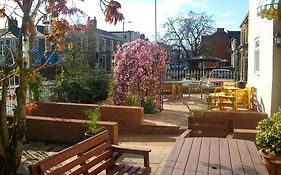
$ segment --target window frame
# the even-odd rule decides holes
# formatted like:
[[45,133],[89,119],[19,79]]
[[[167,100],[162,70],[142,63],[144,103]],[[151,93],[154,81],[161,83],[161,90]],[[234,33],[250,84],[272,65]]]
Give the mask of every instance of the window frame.
[[258,36],[256,39],[255,37],[254,46],[254,74],[258,76],[260,72],[260,39]]

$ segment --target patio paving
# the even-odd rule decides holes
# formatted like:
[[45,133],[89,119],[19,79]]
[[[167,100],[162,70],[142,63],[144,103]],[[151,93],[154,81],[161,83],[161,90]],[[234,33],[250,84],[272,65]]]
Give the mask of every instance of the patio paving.
[[[150,163],[152,170],[151,175],[156,175],[160,174],[161,170],[164,165],[166,158],[174,144],[176,139],[179,135],[167,134],[140,134],[136,135],[119,135],[119,144],[122,146],[134,147],[139,148],[147,148],[151,149],[150,158]],[[159,125],[172,125],[185,126],[187,125],[188,109],[182,102],[188,102],[191,109],[200,109],[205,108],[199,95],[193,94],[190,99],[186,96],[180,99],[172,100],[170,98],[166,99],[163,106],[164,110],[159,113],[151,115],[145,115],[145,120],[156,123]],[[39,160],[43,159],[71,145],[41,142],[27,142],[25,146],[22,158],[22,163],[18,170],[19,174],[28,174],[28,165],[32,164]],[[143,160],[134,155],[127,155],[120,158],[120,162],[125,162],[123,163],[130,164],[139,165],[143,166]]]

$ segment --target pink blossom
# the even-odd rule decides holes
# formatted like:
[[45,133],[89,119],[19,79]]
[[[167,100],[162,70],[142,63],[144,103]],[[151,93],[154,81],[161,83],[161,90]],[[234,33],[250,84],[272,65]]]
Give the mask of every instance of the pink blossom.
[[141,104],[140,101],[143,100],[151,99],[156,109],[160,109],[162,102],[160,101],[161,99],[160,89],[162,74],[164,74],[164,70],[167,58],[167,54],[160,46],[155,43],[143,40],[137,40],[127,43],[126,43],[119,47],[117,52],[115,56],[114,78],[116,86],[115,98],[115,103],[119,105],[126,105],[128,101],[128,96],[134,92],[138,100],[138,104]]

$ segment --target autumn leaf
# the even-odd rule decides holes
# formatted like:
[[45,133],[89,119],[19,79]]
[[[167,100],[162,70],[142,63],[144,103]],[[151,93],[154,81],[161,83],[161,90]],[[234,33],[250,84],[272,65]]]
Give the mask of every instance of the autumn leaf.
[[28,32],[31,33],[36,33],[36,30],[34,26],[29,26],[28,28]]
[[0,18],[4,18],[5,16],[5,9],[3,8],[1,9],[0,10]]
[[104,13],[106,18],[105,17],[105,21],[110,23],[114,23],[115,26],[118,21],[122,21],[124,18],[123,14],[117,10],[121,8],[121,4],[119,2],[111,0],[105,7]]
[[38,105],[34,103],[27,103],[26,106],[27,113],[30,114],[32,111],[37,109],[38,107]]

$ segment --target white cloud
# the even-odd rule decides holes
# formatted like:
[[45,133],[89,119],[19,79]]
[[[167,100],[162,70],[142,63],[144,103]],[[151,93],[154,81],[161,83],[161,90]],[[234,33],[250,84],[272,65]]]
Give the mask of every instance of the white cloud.
[[229,12],[225,12],[221,14],[221,16],[226,17],[230,16],[232,14]]
[[216,21],[215,27],[218,28],[224,28],[230,30],[235,30],[235,31],[240,29],[234,28],[233,27],[233,26],[237,26],[238,25],[236,21],[230,20],[222,20],[220,21]]
[[[155,5],[153,0],[148,0],[144,1],[140,0],[117,0],[121,3],[122,7],[121,11],[124,15],[125,19],[124,21],[130,21],[133,23],[125,23],[124,26],[125,30],[129,30],[138,32],[143,33],[152,40],[154,39],[155,27]],[[171,4],[171,0],[157,0],[157,29],[158,33],[163,33],[163,25],[167,20],[168,17],[174,17],[181,13],[188,13],[189,9],[201,9],[207,8],[207,2],[211,0],[173,0]],[[103,30],[110,31],[122,31],[123,27],[123,22],[120,22],[115,25],[111,24],[105,23],[105,18],[100,8],[98,1],[88,0],[84,0],[84,2],[73,1],[78,8],[82,9],[85,13],[91,17],[97,17],[97,22],[98,28]]]

